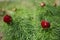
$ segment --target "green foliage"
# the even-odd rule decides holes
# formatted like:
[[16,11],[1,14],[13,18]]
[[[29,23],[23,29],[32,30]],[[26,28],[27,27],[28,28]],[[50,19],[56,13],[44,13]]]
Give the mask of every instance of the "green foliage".
[[[39,2],[42,2],[42,0],[37,0],[37,2],[35,2],[35,0],[31,0],[29,1],[27,0],[25,1],[23,0],[23,1],[21,0],[21,3],[18,3],[18,2],[9,3],[10,4],[5,6],[5,9],[11,10],[10,9],[14,8],[14,7],[17,8],[16,12],[13,12],[14,13],[14,15],[11,14],[13,20],[12,21],[11,24],[7,24],[3,22],[1,24],[2,27],[0,29],[4,33],[4,37],[3,38],[4,40],[59,40],[60,39],[60,20],[59,19],[60,19],[60,14],[59,13],[60,13],[60,11],[59,11],[60,9],[59,9],[60,7],[53,7],[54,6],[48,5],[50,2],[47,2],[47,0],[45,0],[46,1],[47,5],[44,8],[40,7],[40,5]],[[41,20],[44,20],[45,19],[45,20],[48,20],[51,23],[51,27],[49,29],[45,30],[41,27],[41,24],[40,24],[41,23]],[[44,0],[43,1],[44,1]],[[52,1],[53,2],[53,1]]]

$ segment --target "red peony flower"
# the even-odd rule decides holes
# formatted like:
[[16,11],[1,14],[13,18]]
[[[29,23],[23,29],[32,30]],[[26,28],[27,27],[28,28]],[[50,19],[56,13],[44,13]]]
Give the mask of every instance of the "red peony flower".
[[50,23],[48,21],[42,20],[41,23],[42,28],[49,28],[50,27]]
[[10,23],[12,20],[11,16],[7,15],[6,14],[3,18],[3,21],[7,23]]

